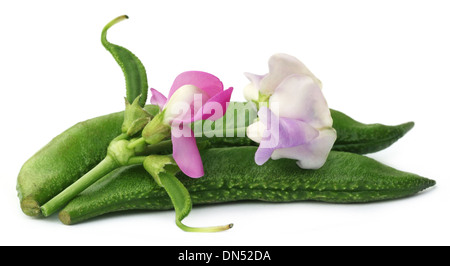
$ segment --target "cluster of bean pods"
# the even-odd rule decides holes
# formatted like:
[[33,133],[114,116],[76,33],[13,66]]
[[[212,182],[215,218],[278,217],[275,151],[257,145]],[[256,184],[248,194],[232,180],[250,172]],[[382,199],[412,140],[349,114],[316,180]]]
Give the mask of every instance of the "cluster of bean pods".
[[[363,155],[385,149],[401,138],[414,126],[413,122],[392,126],[380,124],[366,124],[356,121],[342,112],[331,110],[333,125],[337,132],[337,139],[325,165],[317,170],[302,170],[291,159],[272,160],[259,167],[253,160],[258,145],[245,136],[208,137],[207,132],[196,132],[196,139],[204,163],[205,176],[199,179],[192,179],[180,172],[160,173],[160,184],[153,179],[138,159],[110,167],[113,163],[105,161],[111,144],[139,134],[142,129],[159,111],[158,106],[146,104],[148,86],[145,68],[138,58],[126,48],[110,43],[105,36],[111,26],[127,17],[121,15],[103,28],[101,39],[103,45],[113,56],[122,69],[126,79],[126,110],[83,121],[62,132],[34,155],[23,166],[17,179],[17,189],[21,208],[26,215],[39,217],[48,216],[59,210],[59,219],[65,224],[74,224],[106,213],[136,209],[159,210],[175,208],[178,226],[187,231],[196,231],[181,224],[181,220],[188,214],[192,204],[206,204],[245,200],[280,202],[311,200],[338,203],[368,202],[392,199],[409,196],[435,185],[436,181],[391,168]],[[145,146],[136,152],[137,158],[155,155],[170,155],[172,151],[170,140],[163,140],[157,144]],[[232,102],[227,111],[235,120],[243,104]],[[233,128],[233,132],[243,132],[251,122],[248,114],[243,122]],[[212,128],[227,130],[226,115],[213,123]],[[202,128],[201,120],[199,126],[193,123],[193,129]],[[210,231],[222,229],[215,227]],[[138,112],[145,112],[144,117]]]

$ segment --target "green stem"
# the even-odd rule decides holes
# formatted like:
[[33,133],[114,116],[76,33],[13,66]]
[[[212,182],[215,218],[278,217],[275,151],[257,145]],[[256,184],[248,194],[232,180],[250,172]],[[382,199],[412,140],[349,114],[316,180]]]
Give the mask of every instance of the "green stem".
[[172,141],[170,140],[166,140],[158,143],[157,144],[149,145],[145,148],[145,153],[150,154],[158,154],[161,152],[170,152],[172,148]]
[[99,179],[118,167],[119,165],[112,157],[106,156],[100,163],[71,185],[64,190],[56,196],[50,200],[41,207],[41,211],[44,216],[48,216],[54,213],[58,210],[64,206],[72,199],[77,195],[95,182]]
[[185,225],[178,220],[176,220],[176,223],[179,228],[187,232],[207,232],[205,233],[212,232],[218,232],[227,230],[233,227],[233,225],[232,223],[227,225],[220,226],[204,227],[190,227]]
[[145,140],[142,136],[141,138],[134,140],[129,143],[127,147],[129,149],[133,149],[137,147],[137,146],[144,145],[146,144]]
[[114,141],[123,140],[128,138],[128,135],[125,133],[123,133],[117,136],[117,137],[112,140]]
[[109,28],[117,23],[126,19],[128,19],[128,16],[126,15],[122,15],[109,22],[103,29],[101,35],[101,41],[103,45],[108,46],[109,46],[109,44],[106,38],[106,34]]
[[131,157],[128,161],[127,165],[143,164],[144,160],[148,157],[146,156],[134,156],[136,157]]

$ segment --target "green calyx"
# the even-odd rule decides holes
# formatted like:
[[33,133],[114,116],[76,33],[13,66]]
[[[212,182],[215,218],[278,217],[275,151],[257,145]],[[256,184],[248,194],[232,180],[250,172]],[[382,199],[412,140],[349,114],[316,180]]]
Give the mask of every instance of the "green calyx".
[[268,95],[260,93],[259,92],[258,102],[256,103],[258,108],[258,110],[261,106],[265,106],[268,107],[269,105],[269,100],[271,96],[272,95]]
[[164,111],[154,117],[144,128],[142,132],[142,136],[146,143],[153,145],[158,143],[170,136],[170,132],[171,128],[169,125],[164,122]]
[[146,170],[154,179],[159,186],[163,187],[162,183],[161,182],[159,174],[165,172],[167,172],[173,175],[180,171],[180,170],[176,163],[172,157],[173,156],[165,155],[150,155],[145,158],[143,165]]
[[134,100],[131,105],[125,98],[125,106],[124,121],[122,125],[122,133],[126,133],[129,136],[133,136],[144,128],[150,121],[152,117],[151,114],[141,107],[139,103],[141,95]]

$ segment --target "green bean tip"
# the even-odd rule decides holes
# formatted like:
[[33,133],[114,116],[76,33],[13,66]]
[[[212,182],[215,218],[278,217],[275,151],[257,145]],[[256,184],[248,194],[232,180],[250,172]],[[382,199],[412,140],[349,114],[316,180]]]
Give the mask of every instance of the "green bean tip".
[[36,217],[41,215],[41,212],[40,207],[37,201],[32,199],[27,199],[29,198],[25,199],[21,202],[21,208],[22,210],[26,215]]
[[70,225],[71,223],[71,218],[69,213],[63,210],[59,212],[58,217],[61,222],[66,225]]

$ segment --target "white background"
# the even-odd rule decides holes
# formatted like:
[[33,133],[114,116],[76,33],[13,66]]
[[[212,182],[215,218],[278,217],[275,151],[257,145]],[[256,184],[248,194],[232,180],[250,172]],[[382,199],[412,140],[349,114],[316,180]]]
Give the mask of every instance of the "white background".
[[[448,102],[450,86],[450,8],[447,1],[282,1],[109,1],[1,1],[0,6],[0,78],[1,102],[0,244],[5,245],[450,245],[450,199]],[[235,87],[232,100],[243,101],[242,89],[248,82],[242,72],[267,73],[267,59],[276,52],[288,53],[302,60],[324,84],[323,91],[330,107],[344,112],[362,122],[392,124],[415,121],[416,125],[406,136],[389,148],[369,156],[396,168],[437,180],[436,188],[406,199],[369,204],[345,205],[305,202],[283,204],[241,203],[194,207],[185,223],[194,226],[218,225],[233,222],[236,227],[226,232],[210,234],[186,233],[175,227],[173,211],[151,212],[135,212],[119,215],[113,215],[72,226],[65,226],[55,217],[36,219],[25,216],[20,210],[15,188],[17,175],[22,164],[40,148],[62,131],[79,121],[123,109],[124,79],[119,67],[100,42],[100,34],[104,24],[124,13],[131,18],[113,27],[108,36],[110,41],[128,48],[139,57],[147,69],[149,86],[166,93],[176,75],[187,70],[203,70],[217,75],[227,87]]]

